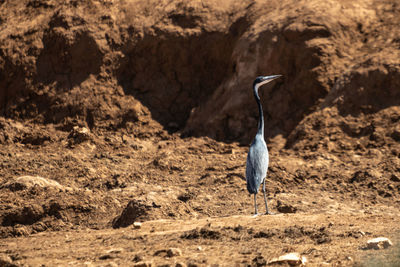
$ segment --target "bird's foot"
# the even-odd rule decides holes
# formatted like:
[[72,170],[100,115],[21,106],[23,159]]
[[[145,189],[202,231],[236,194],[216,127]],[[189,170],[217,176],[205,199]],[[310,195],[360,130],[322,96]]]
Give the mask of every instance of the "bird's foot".
[[268,211],[264,214],[267,215],[274,215],[276,214],[270,211]]
[[261,215],[263,214],[257,213],[256,213],[251,217],[256,217]]

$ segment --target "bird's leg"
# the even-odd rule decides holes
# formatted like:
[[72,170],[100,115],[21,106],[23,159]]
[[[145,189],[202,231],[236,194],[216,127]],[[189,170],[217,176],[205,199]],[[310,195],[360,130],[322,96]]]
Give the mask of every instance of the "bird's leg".
[[273,213],[268,210],[267,199],[266,195],[265,182],[266,184],[265,180],[267,179],[264,179],[263,183],[263,187],[262,189],[264,197],[265,204],[266,210],[266,214],[272,215],[275,213]]
[[254,200],[255,210],[255,214],[253,215],[257,216],[258,214],[257,206],[256,199],[257,194],[255,192],[254,196]]

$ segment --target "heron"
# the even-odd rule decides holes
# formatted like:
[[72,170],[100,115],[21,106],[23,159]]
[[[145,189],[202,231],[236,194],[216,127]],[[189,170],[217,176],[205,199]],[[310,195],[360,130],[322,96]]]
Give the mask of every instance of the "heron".
[[280,77],[283,75],[272,75],[270,76],[260,76],[255,79],[253,85],[253,93],[256,100],[258,106],[259,114],[258,129],[254,139],[250,146],[247,158],[246,167],[246,178],[247,188],[249,193],[254,195],[255,216],[258,215],[257,205],[257,201],[256,199],[261,183],[263,184],[262,191],[263,192],[266,209],[266,214],[274,214],[268,210],[265,183],[269,161],[269,157],[268,150],[266,143],[264,139],[264,119],[262,106],[260,100],[258,93],[258,89],[263,85],[268,83],[275,79]]

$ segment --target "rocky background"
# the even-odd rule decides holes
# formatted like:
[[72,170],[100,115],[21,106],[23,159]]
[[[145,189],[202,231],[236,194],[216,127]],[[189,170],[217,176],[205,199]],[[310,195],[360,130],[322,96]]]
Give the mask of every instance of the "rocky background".
[[[309,265],[327,264],[340,266],[369,264],[368,252],[361,249],[368,238],[385,235],[397,243],[399,239],[400,172],[400,4],[390,0],[348,1],[340,0],[318,1],[227,1],[64,0],[26,0],[16,1],[0,0],[0,238],[0,263],[35,265],[105,264],[202,265],[262,265],[283,253],[295,251],[307,256]],[[257,75],[283,74],[283,77],[260,89],[265,118],[265,133],[270,152],[270,164],[267,182],[270,206],[278,215],[252,218],[253,204],[243,181],[247,148],[256,131],[258,112],[250,86]],[[97,235],[116,236],[107,246],[120,247],[126,244],[124,229],[134,230],[133,222],[143,222],[143,228],[128,238],[130,247],[111,252]],[[42,250],[32,247],[32,237],[52,243],[56,234],[63,245],[42,248],[54,252],[43,259]],[[400,263],[394,246],[381,257],[388,264]],[[72,257],[67,249],[80,241],[83,255]],[[229,242],[243,244],[233,249]],[[258,209],[264,209],[261,195]],[[179,252],[167,250],[178,246]]]

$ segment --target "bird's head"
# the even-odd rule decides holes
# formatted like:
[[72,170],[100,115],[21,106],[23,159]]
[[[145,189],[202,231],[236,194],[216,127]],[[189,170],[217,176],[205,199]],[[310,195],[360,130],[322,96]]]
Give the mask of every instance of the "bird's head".
[[270,76],[260,76],[256,78],[253,84],[254,89],[255,88],[258,88],[267,83],[271,82],[273,80],[278,78],[282,76],[283,75],[272,75]]

